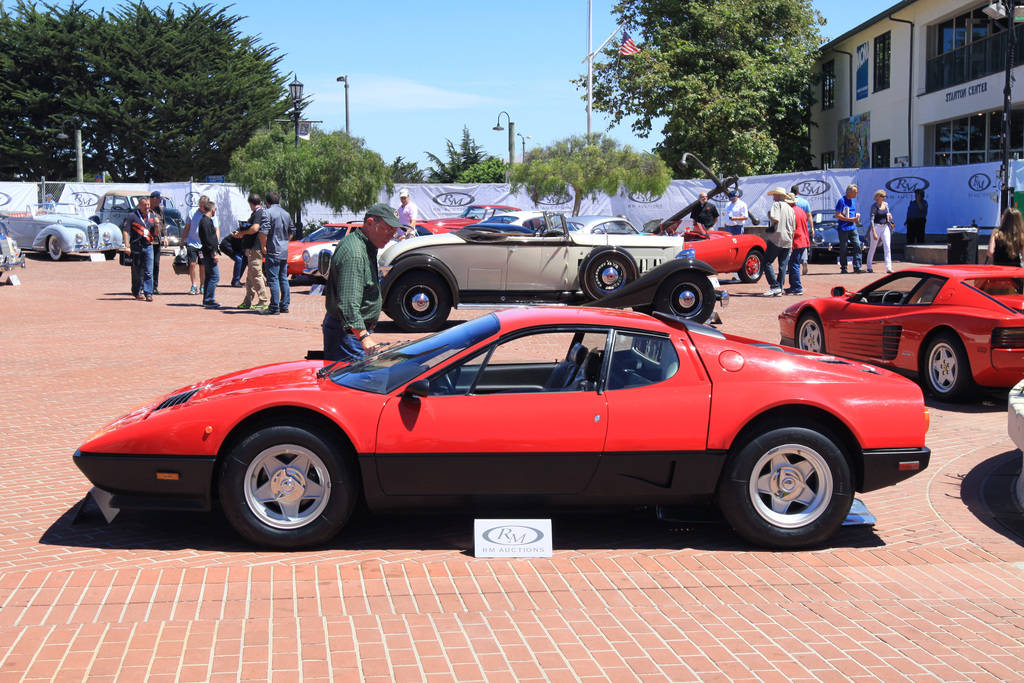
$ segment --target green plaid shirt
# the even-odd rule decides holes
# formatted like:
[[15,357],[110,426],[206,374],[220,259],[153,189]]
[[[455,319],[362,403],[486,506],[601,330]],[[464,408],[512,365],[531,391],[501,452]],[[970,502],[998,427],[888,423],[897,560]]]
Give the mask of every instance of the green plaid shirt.
[[377,324],[382,308],[382,299],[378,280],[377,251],[361,229],[354,229],[340,241],[333,255],[325,293],[327,313],[341,321],[346,328],[358,330],[372,328]]

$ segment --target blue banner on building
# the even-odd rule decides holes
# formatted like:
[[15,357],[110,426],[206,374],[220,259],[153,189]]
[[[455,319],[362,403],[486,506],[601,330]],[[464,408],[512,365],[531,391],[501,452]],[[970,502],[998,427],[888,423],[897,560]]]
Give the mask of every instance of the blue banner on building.
[[856,93],[856,99],[859,100],[866,98],[868,94],[869,64],[869,44],[865,43],[857,47]]

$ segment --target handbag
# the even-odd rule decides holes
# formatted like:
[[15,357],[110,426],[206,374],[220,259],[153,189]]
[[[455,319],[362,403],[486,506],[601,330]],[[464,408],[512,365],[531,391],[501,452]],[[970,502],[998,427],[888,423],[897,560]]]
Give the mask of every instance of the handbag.
[[232,244],[232,239],[229,235],[220,242],[219,247],[220,252],[227,256],[229,258],[234,258],[235,254],[235,250]]
[[180,275],[188,273],[188,263],[186,247],[182,246],[175,256],[172,262],[172,268],[176,274]]
[[119,254],[119,261],[120,265],[125,266],[132,266],[132,256],[130,251],[120,251]]

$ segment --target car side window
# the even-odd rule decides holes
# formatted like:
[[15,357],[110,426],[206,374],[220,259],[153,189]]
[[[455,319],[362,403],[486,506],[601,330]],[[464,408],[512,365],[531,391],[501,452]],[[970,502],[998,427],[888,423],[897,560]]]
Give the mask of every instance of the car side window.
[[539,332],[502,341],[429,380],[429,396],[440,396],[567,392],[596,391],[602,367],[607,331],[560,331]]
[[629,223],[622,221],[612,221],[602,225],[602,232],[609,234],[621,235],[628,234],[637,234],[637,232]]
[[128,199],[124,197],[114,197],[110,198],[112,202],[109,208],[112,210],[125,211],[130,210]]
[[617,332],[613,344],[606,388],[610,391],[640,387],[658,383],[666,380],[675,375],[679,368],[679,357],[670,339],[651,335]]
[[937,278],[930,278],[919,287],[911,296],[906,303],[909,305],[928,305],[932,303],[945,282],[944,280]]
[[[928,277],[912,273],[905,275],[898,275],[881,281],[871,289],[863,292],[860,296],[860,300],[865,303],[891,306],[905,304],[911,300],[915,291]],[[923,303],[919,301],[915,303]]]

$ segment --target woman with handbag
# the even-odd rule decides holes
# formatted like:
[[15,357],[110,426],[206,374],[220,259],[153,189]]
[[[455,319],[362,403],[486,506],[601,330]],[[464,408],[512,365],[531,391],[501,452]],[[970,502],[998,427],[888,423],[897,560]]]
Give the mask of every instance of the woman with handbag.
[[884,190],[878,190],[874,195],[875,202],[870,210],[869,247],[867,258],[867,273],[873,273],[873,260],[876,249],[881,240],[883,246],[885,266],[887,274],[892,272],[891,248],[891,236],[894,225],[891,212],[886,201],[886,194]]

